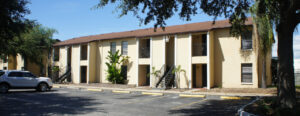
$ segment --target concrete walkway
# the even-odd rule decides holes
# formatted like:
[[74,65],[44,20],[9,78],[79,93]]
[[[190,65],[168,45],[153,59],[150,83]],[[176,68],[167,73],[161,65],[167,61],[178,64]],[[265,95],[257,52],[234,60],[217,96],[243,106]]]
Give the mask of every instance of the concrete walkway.
[[276,93],[273,92],[277,90],[275,88],[263,89],[230,89],[214,88],[209,90],[201,88],[202,89],[173,89],[165,90],[157,88],[141,87],[135,87],[123,85],[114,85],[112,84],[108,86],[104,86],[100,84],[54,84],[54,88],[65,88],[82,89],[86,89],[90,91],[100,91],[98,92],[105,91],[110,91],[113,93],[138,93],[148,95],[156,95],[173,94],[177,94],[181,97],[207,97],[205,98],[211,97],[215,98],[216,97],[223,99],[246,99],[250,97],[267,96],[276,96]]

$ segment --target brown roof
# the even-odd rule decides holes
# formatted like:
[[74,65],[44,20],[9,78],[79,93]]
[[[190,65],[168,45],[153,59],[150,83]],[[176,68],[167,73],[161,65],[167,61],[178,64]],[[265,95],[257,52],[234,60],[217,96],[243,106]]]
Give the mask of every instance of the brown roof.
[[[171,26],[165,27],[165,28],[164,32],[161,28],[157,28],[156,32],[155,33],[153,28],[142,29],[130,31],[120,32],[111,33],[95,35],[80,37],[75,38],[67,40],[54,44],[54,46],[60,46],[76,44],[87,43],[92,41],[101,40],[113,39],[128,38],[132,37],[137,38],[155,36],[164,35],[177,34],[182,33],[199,32],[208,31],[214,29],[231,27],[231,25],[228,20],[221,20],[219,21],[215,21],[215,24],[213,24],[213,21],[211,21],[195,23],[180,25]],[[245,23],[245,25],[252,25],[252,20],[250,17]]]

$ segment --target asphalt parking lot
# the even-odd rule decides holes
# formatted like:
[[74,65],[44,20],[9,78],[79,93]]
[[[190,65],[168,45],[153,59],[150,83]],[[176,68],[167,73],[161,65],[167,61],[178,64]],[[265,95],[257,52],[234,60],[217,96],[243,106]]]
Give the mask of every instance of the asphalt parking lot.
[[108,116],[156,116],[179,115],[197,115],[210,116],[208,115],[217,116],[230,116],[235,115],[238,109],[251,101],[251,99],[243,100],[223,100],[219,99],[197,98],[187,98],[172,94],[166,94],[162,96],[158,95],[157,96],[149,95],[143,95],[136,93],[113,93],[110,91],[101,91],[103,92],[64,88],[54,88],[50,91],[41,93],[34,90],[12,90],[6,94],[0,94],[0,112],[1,116],[12,115],[26,115],[30,116],[41,115],[93,115],[97,116],[101,115]]

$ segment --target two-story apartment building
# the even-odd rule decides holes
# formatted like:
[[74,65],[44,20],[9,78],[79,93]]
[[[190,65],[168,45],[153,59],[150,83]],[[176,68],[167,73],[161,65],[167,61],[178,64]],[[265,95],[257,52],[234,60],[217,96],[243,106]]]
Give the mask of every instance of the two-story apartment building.
[[31,60],[27,60],[27,66],[24,61],[25,59],[21,56],[23,55],[17,54],[16,56],[10,55],[3,59],[0,59],[0,70],[27,70],[31,72],[37,76],[48,76],[48,53],[45,53],[45,55],[43,59],[42,58],[43,64],[43,66],[42,66],[30,61]]
[[[179,73],[176,73],[175,80],[177,87],[182,88],[198,88],[207,87],[208,89],[212,87],[235,88],[257,88],[261,86],[262,64],[262,60],[258,48],[256,34],[252,26],[252,19],[247,19],[246,24],[250,30],[240,37],[234,37],[230,35],[230,23],[226,20],[216,21],[214,25],[212,21],[165,27],[165,31],[159,28],[156,31],[152,28],[129,31],[88,36],[75,38],[60,42],[54,45],[54,65],[59,67],[61,76],[67,71],[67,67],[71,67],[71,79],[73,83],[109,83],[106,79],[107,74],[105,62],[107,62],[108,51],[114,52],[119,49],[123,56],[129,56],[129,63],[125,66],[127,70],[127,76],[128,84],[139,86],[146,86],[155,87],[161,78],[152,75],[146,76],[152,71],[152,67],[162,72],[162,75],[169,71],[170,67],[176,67],[180,66],[183,71]],[[267,85],[271,85],[271,73],[270,69],[271,57],[271,52],[267,57]]]

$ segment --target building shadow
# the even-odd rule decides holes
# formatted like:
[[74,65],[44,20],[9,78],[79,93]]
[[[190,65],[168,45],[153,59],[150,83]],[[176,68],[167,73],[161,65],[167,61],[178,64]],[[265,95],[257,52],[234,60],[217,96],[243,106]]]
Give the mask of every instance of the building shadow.
[[[90,113],[92,112],[105,113],[104,109],[101,109],[101,105],[102,103],[91,98],[78,96],[68,96],[62,93],[41,93],[33,91],[13,91],[15,92],[10,92],[7,94],[1,94],[0,99],[0,113],[2,116],[13,115],[35,116],[40,115],[74,115]],[[100,104],[100,109],[99,107]]]
[[169,114],[174,115],[194,116],[235,116],[239,108],[246,104],[250,102],[252,100],[209,100],[198,104],[193,105],[190,107],[183,108],[181,109],[171,110],[170,109]]

